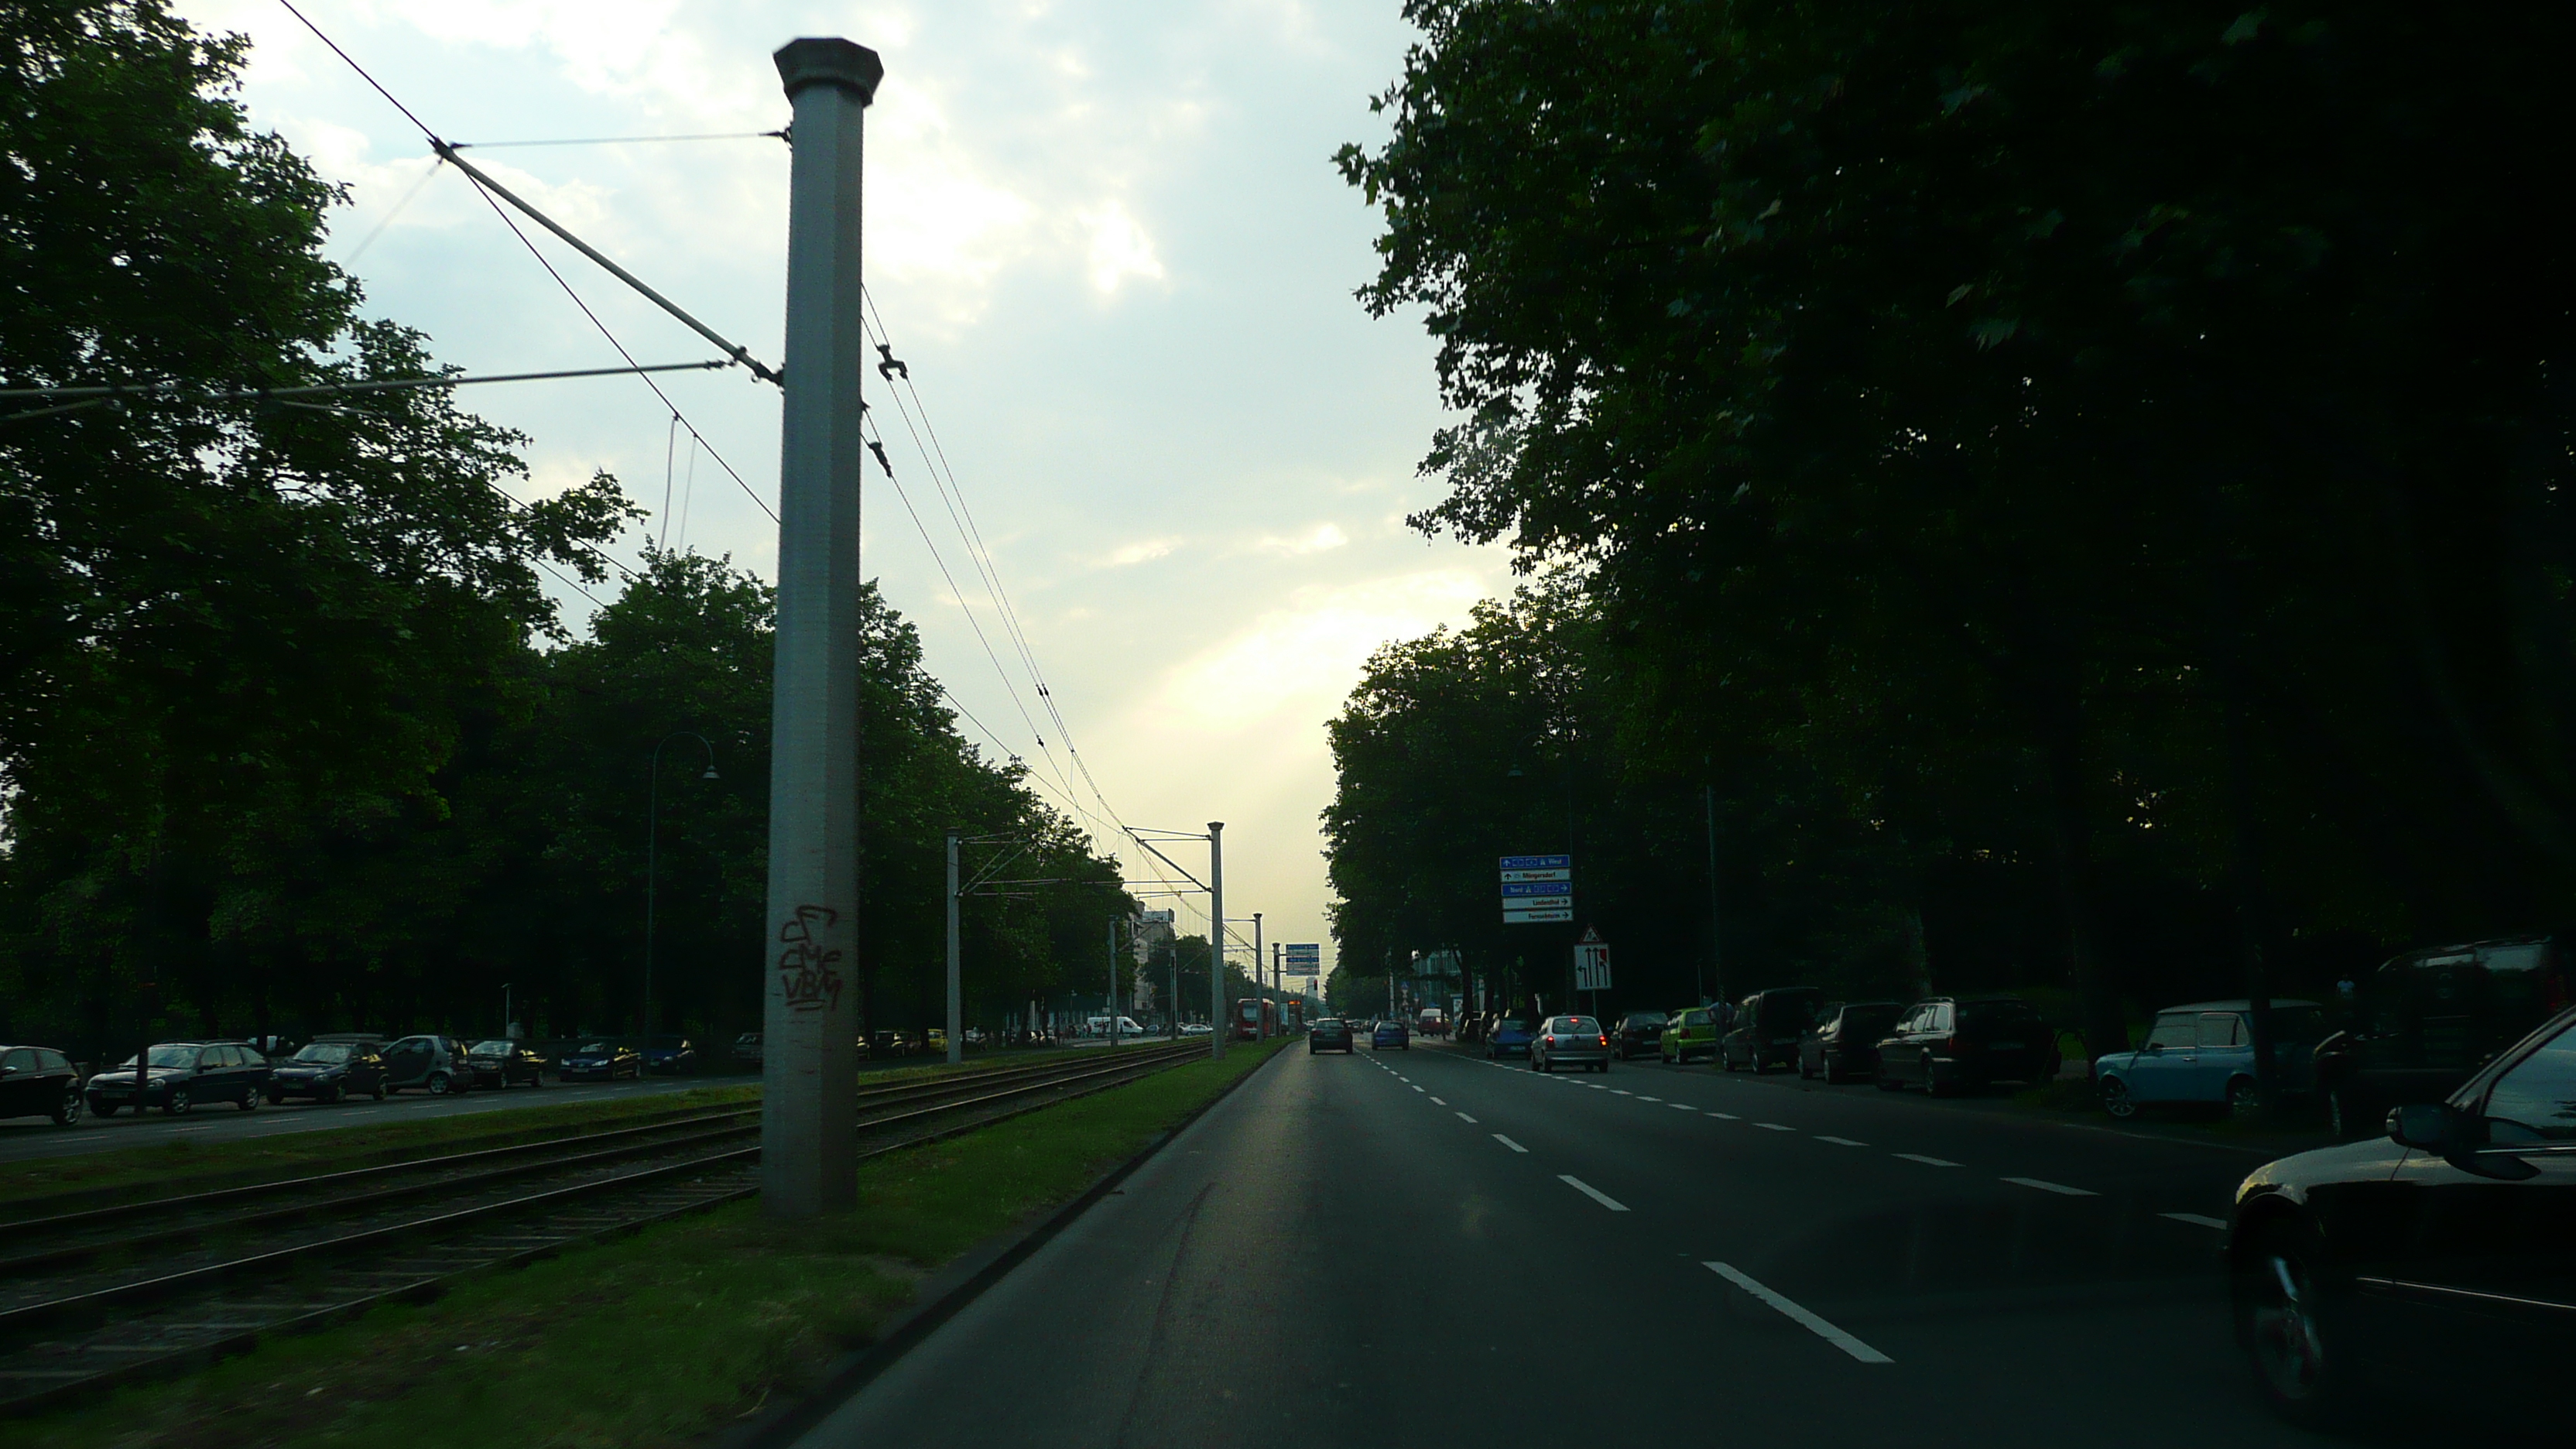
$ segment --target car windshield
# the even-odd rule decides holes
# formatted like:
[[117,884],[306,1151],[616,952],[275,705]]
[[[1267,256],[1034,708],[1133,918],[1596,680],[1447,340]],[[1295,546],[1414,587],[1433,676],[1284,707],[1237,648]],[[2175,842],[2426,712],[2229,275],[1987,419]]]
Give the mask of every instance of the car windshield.
[[1581,1035],[1596,1035],[1600,1033],[1600,1026],[1596,1020],[1586,1017],[1570,1017],[1559,1020],[1558,1028],[1561,1033]]
[[2039,1025],[2037,1014],[2029,1005],[2016,1001],[1963,1002],[1958,1009],[1958,1023],[1961,1030],[1992,1031]]
[[506,1039],[493,1039],[476,1043],[471,1049],[469,1054],[479,1056],[494,1056],[507,1055],[516,1049],[516,1043]]
[[292,1061],[322,1064],[338,1064],[347,1062],[351,1055],[350,1045],[342,1043],[313,1043],[305,1046],[295,1053]]
[[590,1042],[575,1048],[575,1054],[588,1056],[609,1054],[612,1050],[611,1045],[601,1042]]
[[1527,1026],[1524,1020],[1516,1018],[1506,1018],[1499,1021],[1496,1027],[1496,1031],[1527,1031]]
[[[193,1067],[197,1062],[200,1048],[192,1046],[156,1045],[147,1052],[149,1065],[154,1068],[184,1069]],[[120,1064],[127,1069],[135,1068],[138,1059],[130,1055]]]
[[1893,1024],[1903,1013],[1903,1008],[1894,1005],[1845,1008],[1840,1018],[1843,1030],[1847,1032],[1881,1032]]

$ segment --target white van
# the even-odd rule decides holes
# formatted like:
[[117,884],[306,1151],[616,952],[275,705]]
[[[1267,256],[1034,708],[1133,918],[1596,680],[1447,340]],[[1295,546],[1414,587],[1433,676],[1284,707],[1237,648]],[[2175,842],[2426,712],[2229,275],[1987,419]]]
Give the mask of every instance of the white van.
[[[1086,1028],[1088,1035],[1106,1038],[1112,1034],[1112,1019],[1105,1015],[1089,1017]],[[1142,1036],[1145,1030],[1130,1017],[1121,1014],[1116,1020],[1116,1031],[1119,1036]]]

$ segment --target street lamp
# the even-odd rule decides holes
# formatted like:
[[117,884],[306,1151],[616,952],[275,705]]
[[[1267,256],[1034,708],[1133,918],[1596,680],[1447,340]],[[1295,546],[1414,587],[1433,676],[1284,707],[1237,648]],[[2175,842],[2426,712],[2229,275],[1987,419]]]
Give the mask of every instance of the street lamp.
[[720,778],[714,766],[712,747],[703,737],[690,731],[673,731],[657,743],[652,752],[648,790],[647,918],[644,963],[643,1013],[641,1029],[642,1047],[649,1047],[652,1019],[652,979],[654,962],[656,881],[658,861],[658,798],[659,758],[664,747],[674,739],[687,738],[699,743],[706,756],[706,766],[699,779],[712,781]]

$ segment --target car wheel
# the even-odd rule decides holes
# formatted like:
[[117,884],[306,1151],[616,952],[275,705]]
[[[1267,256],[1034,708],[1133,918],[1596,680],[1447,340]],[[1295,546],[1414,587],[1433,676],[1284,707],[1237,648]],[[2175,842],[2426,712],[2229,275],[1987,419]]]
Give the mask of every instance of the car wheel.
[[1944,1083],[1937,1070],[1929,1063],[1925,1063],[1923,1088],[1927,1096],[1936,1098],[1951,1095],[1952,1087]]
[[2342,1351],[2341,1302],[2334,1289],[2318,1281],[2319,1246],[2312,1230],[2282,1222],[2264,1233],[2240,1265],[2235,1297],[2240,1341],[2245,1345],[2260,1390],[2274,1411],[2302,1427],[2329,1428],[2349,1419],[2359,1388]]
[[2226,1103],[2228,1114],[2237,1121],[2251,1121],[2260,1114],[2261,1102],[2256,1083],[2248,1078],[2232,1078],[2227,1084]]
[[444,1096],[450,1094],[452,1083],[446,1073],[434,1073],[427,1079],[426,1086],[431,1096]]
[[1797,1065],[1799,1076],[1802,1081],[1813,1080],[1813,1075],[1802,1051]]
[[344,1086],[335,1083],[319,1095],[318,1101],[324,1105],[337,1105],[343,1102],[346,1094]]
[[163,1109],[164,1113],[169,1116],[186,1115],[191,1111],[193,1103],[189,1090],[184,1087],[175,1087],[167,1095]]
[[[284,1100],[283,1094],[272,1091],[267,1094],[268,1104],[272,1106],[281,1106]],[[317,1094],[317,1100],[327,1100],[327,1094]]]
[[103,1118],[112,1118],[123,1108],[117,1104],[100,1104],[93,1109],[95,1114]]
[[260,1104],[262,1093],[258,1088],[253,1087],[246,1090],[238,1102],[239,1109],[246,1112],[255,1110]]
[[2100,1101],[2107,1115],[2116,1120],[2128,1121],[2138,1113],[2139,1106],[2122,1078],[2107,1076],[2101,1080],[2099,1091]]
[[380,1080],[373,1090],[374,1100],[381,1102],[385,1101],[389,1094],[389,1087]]
[[76,1086],[66,1089],[51,1115],[55,1125],[62,1127],[76,1126],[81,1119],[84,1101],[80,1091]]

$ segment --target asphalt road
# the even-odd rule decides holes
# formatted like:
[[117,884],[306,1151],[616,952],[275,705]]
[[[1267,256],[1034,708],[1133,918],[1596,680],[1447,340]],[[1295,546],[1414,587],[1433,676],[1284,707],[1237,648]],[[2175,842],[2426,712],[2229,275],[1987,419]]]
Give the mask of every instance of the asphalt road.
[[229,1103],[201,1105],[185,1116],[124,1112],[111,1119],[87,1113],[77,1126],[65,1130],[40,1117],[0,1120],[0,1162],[48,1158],[174,1141],[221,1142],[323,1129],[348,1127],[639,1095],[657,1095],[754,1078],[680,1077],[609,1083],[561,1084],[551,1080],[541,1089],[481,1090],[440,1098],[414,1092],[395,1094],[382,1103],[363,1098],[327,1105],[299,1102],[261,1106],[248,1113]]
[[2081,1130],[2026,1116],[1639,1062],[1602,1074],[1541,1075],[1443,1047],[1345,1057],[1291,1051],[1214,1108],[1110,1196],[843,1405],[804,1440],[805,1449],[927,1445],[1490,1445],[1635,1439],[1780,1445],[2270,1446],[2328,1442],[2281,1426],[2256,1401],[2229,1336],[2217,1255],[2230,1189],[2263,1155],[2204,1143]]

